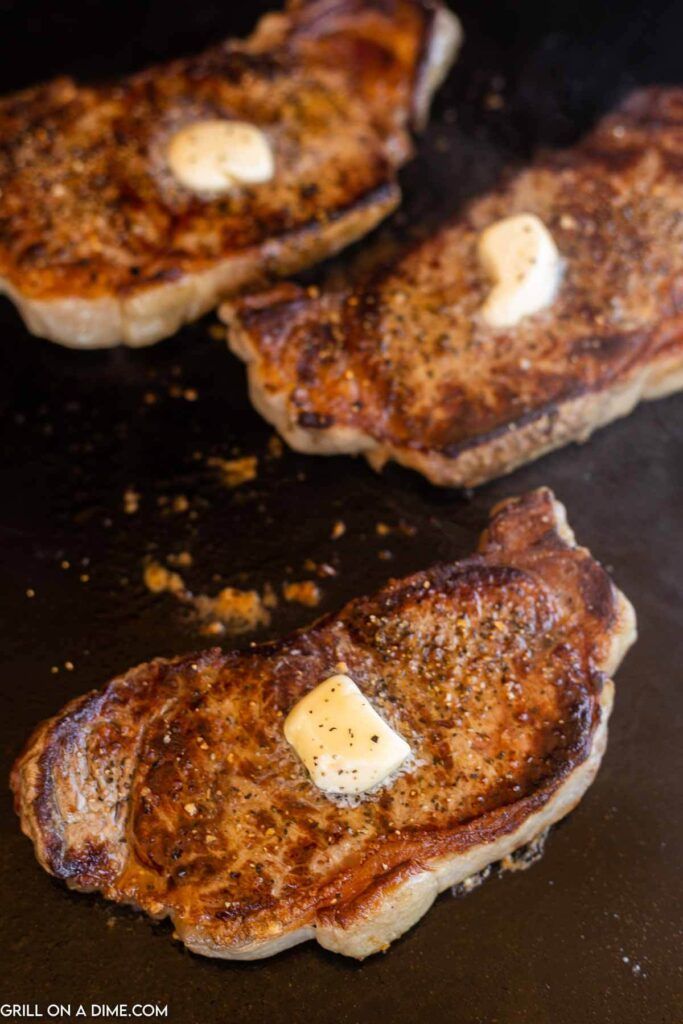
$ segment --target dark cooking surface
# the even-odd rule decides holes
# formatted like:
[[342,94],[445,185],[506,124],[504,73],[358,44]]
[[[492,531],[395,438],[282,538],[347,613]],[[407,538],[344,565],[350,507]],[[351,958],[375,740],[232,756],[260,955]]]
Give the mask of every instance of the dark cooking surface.
[[[496,879],[463,900],[444,895],[420,925],[388,952],[359,966],[309,944],[261,964],[238,965],[198,959],[171,940],[170,929],[98,899],[69,893],[41,872],[2,790],[3,965],[0,1003],[128,1003],[161,1001],[174,1024],[301,1021],[326,1022],[418,1021],[517,1024],[662,1024],[681,1020],[680,893],[681,833],[681,536],[683,433],[681,396],[648,406],[598,434],[587,446],[567,449],[469,496],[432,489],[415,476],[394,469],[377,478],[361,461],[266,457],[269,430],[248,407],[241,367],[207,331],[208,321],[148,351],[75,354],[26,336],[8,303],[0,304],[0,386],[4,443],[0,549],[4,660],[1,713],[3,778],[29,729],[71,697],[144,659],[208,644],[170,598],[148,595],[140,580],[144,556],[189,550],[195,558],[185,577],[197,591],[306,578],[303,560],[334,561],[340,573],[323,583],[325,611],[397,574],[469,552],[494,500],[547,482],[567,505],[576,533],[611,570],[639,612],[640,640],[617,677],[617,700],[606,761],[581,807],[551,836],[544,859],[528,872]],[[416,225],[485,185],[512,154],[520,155],[537,140],[566,141],[634,81],[675,80],[683,22],[671,4],[470,4],[461,5],[470,40],[463,60],[442,97],[420,161],[408,171],[403,225]],[[250,24],[259,5],[183,4],[41,4],[25,0],[3,15],[1,78],[5,90],[66,69],[100,75],[191,49]],[[234,448],[263,457],[257,482],[229,493],[205,462],[212,455],[229,457]],[[309,621],[311,611],[290,604],[277,610],[265,637]],[[377,536],[374,524],[403,520],[417,527],[415,535]],[[509,74],[507,107],[487,98],[496,71]],[[131,486],[141,494],[138,513],[125,514],[122,495]],[[334,543],[329,532],[335,519],[344,519],[348,532]],[[189,499],[186,511],[170,511],[170,500],[181,494]]]

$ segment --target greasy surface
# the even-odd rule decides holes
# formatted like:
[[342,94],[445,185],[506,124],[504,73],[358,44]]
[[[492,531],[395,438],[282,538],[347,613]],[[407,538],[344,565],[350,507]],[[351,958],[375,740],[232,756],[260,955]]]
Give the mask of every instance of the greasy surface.
[[[250,252],[268,241],[272,246],[253,276],[267,276],[269,258],[277,259],[277,240],[300,230],[317,231],[358,204],[368,203],[365,231],[398,200],[394,169],[411,151],[408,127],[414,123],[414,90],[434,9],[418,0],[393,0],[389,3],[308,1],[264,20],[248,41],[221,44],[199,55],[161,65],[109,86],[80,86],[66,76],[0,101],[0,273],[26,297],[129,295],[212,266],[218,259]],[[254,123],[266,131],[277,164],[274,180],[220,197],[197,195],[179,185],[168,170],[165,152],[173,133],[194,121],[222,116]]]
[[[268,428],[250,409],[238,366],[200,325],[149,351],[74,354],[26,337],[10,304],[0,302],[0,392],[3,416],[1,595],[3,670],[0,742],[3,778],[35,723],[114,673],[166,651],[169,656],[207,644],[169,598],[152,597],[141,584],[142,558],[188,549],[195,557],[187,578],[199,593],[220,589],[214,573],[237,586],[304,576],[304,558],[336,563],[339,575],[320,581],[325,612],[427,564],[471,552],[493,501],[548,482],[570,509],[575,532],[602,560],[638,609],[640,638],[621,669],[608,751],[596,782],[569,820],[551,834],[543,859],[532,870],[491,881],[463,900],[443,895],[421,925],[385,955],[359,965],[309,944],[260,964],[230,964],[193,956],[169,940],[169,928],[95,897],[72,893],[46,876],[18,828],[8,789],[0,791],[2,826],[3,998],[29,1002],[163,1002],[172,1024],[214,1024],[229,1015],[234,1024],[290,1024],[305,1015],[312,1024],[347,1024],[391,1018],[399,1024],[414,1024],[416,1016],[441,1024],[550,1024],[679,1024],[681,999],[680,940],[681,787],[680,754],[681,467],[683,439],[680,397],[649,404],[595,436],[589,447],[569,447],[468,497],[430,488],[417,476],[391,468],[381,478],[351,459],[267,458]],[[423,220],[439,196],[452,208],[466,193],[485,189],[510,152],[522,157],[534,140],[569,142],[628,85],[679,74],[681,30],[672,4],[520,3],[512,8],[472,2],[459,3],[469,41],[428,136],[424,156],[409,174],[410,227]],[[27,0],[5,12],[0,77],[4,93],[68,69],[79,76],[112,75],[250,31],[255,12],[241,5],[140,3],[97,6],[69,0],[56,5]],[[229,457],[234,444],[260,457],[259,478],[245,489],[227,492],[197,454]],[[276,610],[267,638],[309,622],[311,610],[287,603]],[[495,111],[483,102],[495,72],[507,75],[506,107]],[[157,499],[185,493],[189,512],[172,513]],[[139,513],[126,515],[122,495],[131,484],[140,494]],[[377,521],[394,527],[402,518],[418,532],[377,535]],[[332,542],[329,531],[337,518],[346,522],[346,535]],[[186,388],[198,389],[198,403],[179,397]],[[458,123],[443,115],[457,99]],[[450,146],[433,165],[436,142]]]
[[[258,393],[257,405],[296,447],[365,451],[375,465],[393,457],[422,470],[435,483],[472,485],[504,472],[553,444],[583,437],[599,424],[602,411],[589,406],[583,415],[566,411],[568,403],[602,392],[608,394],[645,374],[644,398],[667,391],[666,374],[677,380],[668,390],[683,386],[683,177],[683,89],[636,92],[577,147],[547,155],[490,196],[474,202],[465,213],[392,265],[382,267],[349,289],[331,287],[320,295],[282,285],[270,295],[247,297],[227,307],[229,344],[249,363],[250,384]],[[565,264],[557,299],[547,308],[508,330],[486,326],[479,312],[492,286],[475,255],[481,230],[505,216],[526,212],[538,215],[550,231]],[[529,427],[537,418],[548,416],[550,422],[527,440],[504,433]]]
[[[589,754],[614,635],[627,628],[608,577],[588,554],[563,541],[550,492],[538,491],[500,507],[476,559],[442,565],[391,584],[375,596],[354,601],[339,614],[285,640],[226,657],[215,651],[140,667],[38,728],[14,770],[13,786],[22,821],[44,866],[76,888],[100,890],[110,898],[132,903],[157,916],[169,911],[179,932],[199,927],[218,948],[270,937],[331,916],[342,924],[388,882],[391,872],[459,852],[518,827]],[[410,744],[415,763],[391,785],[346,807],[316,789],[282,733],[283,719],[302,696],[334,672],[341,662],[370,702]]]

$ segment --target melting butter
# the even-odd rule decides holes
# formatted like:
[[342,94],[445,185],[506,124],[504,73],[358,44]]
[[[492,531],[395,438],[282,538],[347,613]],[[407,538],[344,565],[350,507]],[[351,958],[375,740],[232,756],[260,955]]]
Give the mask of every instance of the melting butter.
[[482,317],[489,326],[496,328],[507,328],[515,326],[524,318],[551,304],[557,292],[561,275],[561,259],[552,237],[539,217],[525,213],[499,220],[484,230],[479,238],[478,255],[482,267],[492,280],[493,286],[481,310]]
[[275,169],[274,155],[267,136],[256,126],[247,122],[212,119],[193,123],[182,128],[171,138],[167,151],[167,158],[170,169],[180,184],[193,191],[223,193],[238,185],[262,183],[272,179]]
[[411,752],[408,744],[377,713],[351,678],[343,673],[326,679],[301,699],[290,712],[284,723],[285,737],[305,766],[313,783],[325,792],[341,794],[359,794],[373,788],[398,769]]

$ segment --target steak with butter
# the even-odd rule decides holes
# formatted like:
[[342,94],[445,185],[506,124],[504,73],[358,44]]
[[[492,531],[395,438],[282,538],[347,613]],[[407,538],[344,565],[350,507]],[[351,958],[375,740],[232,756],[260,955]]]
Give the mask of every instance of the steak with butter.
[[265,15],[248,41],[224,43],[200,55],[153,68],[110,85],[86,86],[64,77],[0,100],[0,288],[14,301],[32,332],[70,346],[145,345],[168,335],[237,290],[307,266],[363,235],[399,203],[396,169],[411,155],[410,129],[425,122],[432,93],[446,73],[460,42],[460,24],[437,0],[292,0],[285,13]]
[[470,486],[491,479],[568,442],[587,438],[596,428],[631,411],[639,400],[660,397],[683,387],[683,88],[655,89],[635,93],[575,148],[546,154],[392,264],[351,285],[312,291],[290,285],[222,307],[230,346],[248,365],[250,392],[255,406],[295,449],[312,453],[362,453],[377,469],[390,459],[418,470],[437,485]]
[[[12,784],[23,830],[33,841],[40,864],[71,887],[141,908],[155,918],[170,917],[182,942],[200,954],[237,959],[261,958],[313,937],[325,947],[360,959],[386,947],[424,914],[440,891],[465,881],[539,837],[574,807],[594,778],[605,748],[614,672],[635,636],[634,610],[587,550],[576,546],[563,510],[548,490],[539,490],[495,508],[476,555],[398,580],[287,639],[236,652],[209,651],[142,665],[86,695],[37,728],[13,769]],[[370,722],[370,744],[399,735],[398,771],[361,795],[336,795],[313,782],[295,747],[309,712],[324,738],[326,699],[338,673],[347,693],[345,729],[355,732],[348,699],[362,705],[358,722]],[[312,691],[328,680],[314,709]],[[377,714],[387,729],[374,727]]]

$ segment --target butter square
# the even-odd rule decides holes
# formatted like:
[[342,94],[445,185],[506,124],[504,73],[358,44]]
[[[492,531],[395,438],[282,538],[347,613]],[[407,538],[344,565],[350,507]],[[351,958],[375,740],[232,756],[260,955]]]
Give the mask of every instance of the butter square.
[[373,788],[398,769],[411,752],[408,744],[382,719],[349,676],[341,674],[327,678],[302,698],[289,713],[284,724],[284,736],[305,766],[314,784],[325,792],[344,794],[358,794]]

